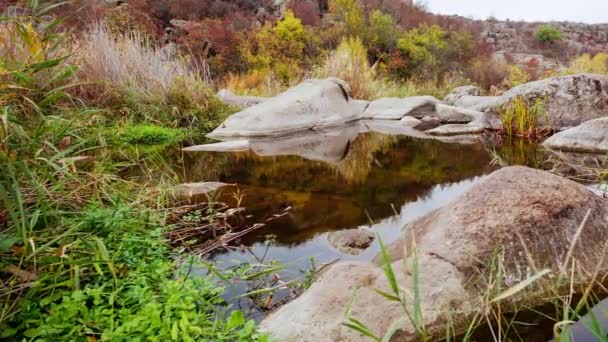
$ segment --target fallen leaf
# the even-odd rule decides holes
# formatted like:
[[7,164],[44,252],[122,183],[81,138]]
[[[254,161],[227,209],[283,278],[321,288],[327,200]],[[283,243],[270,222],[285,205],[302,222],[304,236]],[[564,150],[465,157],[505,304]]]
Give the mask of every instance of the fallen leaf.
[[17,266],[13,265],[8,265],[10,266],[5,267],[4,271],[12,274],[18,277],[21,281],[26,282],[31,282],[37,279],[37,275],[35,273],[19,269]]

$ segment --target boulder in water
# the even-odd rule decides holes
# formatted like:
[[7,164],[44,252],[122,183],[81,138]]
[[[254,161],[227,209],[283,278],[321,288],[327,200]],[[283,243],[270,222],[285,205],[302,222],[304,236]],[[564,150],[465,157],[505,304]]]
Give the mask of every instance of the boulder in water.
[[[576,261],[576,266],[589,271],[579,273],[573,286],[588,285],[595,271],[602,277],[608,272],[608,265],[604,261],[608,239],[608,201],[594,194],[584,186],[547,172],[523,167],[508,167],[493,173],[452,203],[412,222],[404,230],[404,238],[389,246],[388,251],[399,287],[406,293],[413,293],[413,250],[417,252],[421,316],[430,339],[444,337],[448,324],[458,333],[466,329],[476,314],[483,314],[488,289],[483,280],[494,276],[491,262],[500,263],[502,287],[508,288],[528,279],[540,270],[549,269],[555,274],[561,272],[565,256]],[[379,295],[376,291],[392,292],[380,265],[366,262],[342,262],[333,265],[300,297],[276,311],[262,322],[261,327],[279,340],[292,341],[367,341],[364,337],[342,324],[347,321],[344,310],[349,307],[349,315],[361,321],[374,333],[381,336],[396,324],[399,330],[392,340],[399,341],[417,340],[416,327],[404,317],[403,307]],[[551,287],[537,286],[510,296],[500,307],[505,313],[517,306],[542,304],[547,291],[568,294],[571,285],[567,275],[564,282],[558,282],[558,277],[542,278]],[[406,304],[410,312],[414,312],[411,299]]]
[[428,115],[435,115],[435,107],[439,100],[431,96],[413,96],[415,97],[399,98],[382,98],[371,102],[362,115],[368,119],[399,120],[406,116],[412,116],[416,118],[421,118]]
[[277,136],[328,126],[338,126],[361,119],[361,104],[353,100],[348,93],[346,84],[339,79],[332,78],[323,80],[315,79],[307,80],[292,88],[278,95],[231,116],[207,136],[214,138],[254,137]]

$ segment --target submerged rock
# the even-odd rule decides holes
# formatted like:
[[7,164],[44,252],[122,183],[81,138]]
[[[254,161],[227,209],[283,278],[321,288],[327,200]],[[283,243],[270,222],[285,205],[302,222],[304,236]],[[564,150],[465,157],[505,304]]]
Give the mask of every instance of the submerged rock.
[[332,78],[323,80],[315,79],[307,80],[292,88],[276,96],[233,115],[207,136],[215,138],[278,136],[295,132],[313,129],[317,127],[335,126],[342,125],[360,119],[361,113],[361,104],[354,101],[349,95],[347,85],[339,79]]
[[565,130],[554,135],[547,139],[543,144],[544,146],[552,149],[577,152],[601,153],[608,152],[608,117],[601,118],[588,121],[576,127]]
[[431,115],[435,115],[435,107],[439,100],[431,96],[413,96],[415,97],[399,98],[381,98],[370,103],[363,113],[363,117],[367,119],[395,120],[399,120],[406,116],[412,116],[419,119],[430,114]]
[[[577,266],[590,271],[579,273],[574,285],[589,283],[596,270],[602,278],[608,268],[603,259],[608,238],[608,200],[595,195],[584,186],[552,174],[524,167],[508,167],[493,173],[452,203],[409,224],[404,230],[404,237],[388,247],[397,282],[406,293],[413,293],[412,265],[414,261],[412,252],[416,246],[418,261],[421,317],[431,339],[443,337],[449,323],[456,333],[464,331],[475,314],[483,313],[488,286],[483,280],[494,277],[492,261],[501,264],[503,289],[517,284],[544,268],[560,273],[565,254],[576,260]],[[349,315],[364,323],[373,333],[383,336],[395,322],[400,329],[393,341],[417,340],[415,326],[408,320],[399,322],[405,314],[399,303],[389,301],[378,294],[375,289],[390,293],[390,287],[379,264],[361,262],[342,262],[329,267],[303,295],[272,314],[262,322],[261,327],[272,334],[277,340],[297,341],[367,341],[364,337],[342,324],[346,320],[344,308],[349,308]],[[507,312],[518,305],[541,305],[545,287],[535,286],[533,290],[519,292],[503,302],[502,311]],[[557,293],[569,293],[570,279],[558,284],[553,276],[543,280],[552,282]],[[589,211],[589,215],[582,231],[578,229]],[[407,302],[409,311],[413,313],[412,300]]]
[[345,254],[358,255],[371,245],[374,239],[374,235],[371,230],[363,228],[352,229],[333,232],[329,233],[327,238],[330,244],[339,251]]
[[269,99],[264,97],[250,96],[245,96],[237,95],[229,89],[221,89],[217,94],[219,99],[226,104],[240,108],[248,108],[261,103]]

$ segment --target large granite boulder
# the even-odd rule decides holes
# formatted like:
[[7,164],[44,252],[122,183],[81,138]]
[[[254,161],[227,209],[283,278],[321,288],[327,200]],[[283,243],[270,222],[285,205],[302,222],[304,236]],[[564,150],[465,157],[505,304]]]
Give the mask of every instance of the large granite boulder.
[[362,105],[350,98],[347,85],[339,79],[332,78],[323,80],[315,79],[307,80],[292,88],[276,96],[242,111],[231,116],[207,136],[214,138],[253,137],[278,136],[323,127],[343,125],[360,119]]
[[448,105],[455,105],[462,97],[467,96],[481,96],[481,91],[478,87],[474,86],[462,86],[453,89],[451,93],[444,98],[443,102]]
[[548,122],[544,122],[546,118],[540,117],[540,122],[557,130],[576,126],[586,121],[594,119],[608,115],[608,78],[602,75],[586,74],[555,77],[520,85],[508,91],[500,97],[493,112],[498,112],[499,108],[510,103],[519,97],[523,97],[528,103],[532,103],[537,99],[541,99],[546,107]]
[[542,145],[552,149],[577,152],[604,153],[608,152],[608,117],[601,118],[588,121],[576,127],[565,130],[554,135],[547,139]]
[[[414,249],[418,260],[421,317],[431,340],[444,337],[449,323],[457,333],[464,331],[475,315],[487,309],[488,279],[498,280],[502,289],[519,284],[541,270],[549,268],[554,275],[545,277],[533,285],[502,302],[501,309],[505,313],[519,305],[541,305],[549,290],[567,294],[571,287],[589,283],[596,271],[602,278],[606,273],[608,266],[604,261],[608,236],[608,201],[594,194],[584,186],[544,171],[521,167],[508,167],[493,173],[452,203],[414,221],[405,227],[403,238],[388,248],[399,287],[406,295],[409,312],[414,312],[412,305]],[[261,327],[281,341],[367,341],[363,336],[343,325],[347,306],[351,316],[366,324],[373,333],[381,336],[396,323],[399,330],[392,341],[417,341],[415,326],[404,317],[403,308],[379,295],[376,291],[392,292],[379,263],[353,262],[341,262],[333,265],[300,297],[276,311],[262,322]],[[579,269],[588,271],[578,273],[572,284],[568,278],[558,276],[573,259]]]
[[441,101],[431,96],[413,96],[415,97],[399,98],[382,98],[372,102],[369,104],[363,113],[364,118],[369,119],[392,120],[399,120],[406,116],[412,116],[419,119],[428,115],[435,115],[435,106]]

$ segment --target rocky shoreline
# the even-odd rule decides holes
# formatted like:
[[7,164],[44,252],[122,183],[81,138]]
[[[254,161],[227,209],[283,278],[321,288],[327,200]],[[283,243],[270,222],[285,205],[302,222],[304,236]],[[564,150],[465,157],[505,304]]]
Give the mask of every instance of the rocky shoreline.
[[[406,294],[421,288],[419,302],[425,331],[431,338],[442,337],[449,323],[456,332],[463,331],[471,320],[489,308],[488,293],[496,290],[483,280],[496,270],[488,265],[500,264],[499,285],[505,288],[521,283],[542,272],[543,278],[539,283],[506,299],[501,309],[506,313],[523,305],[531,306],[544,304],[545,295],[569,292],[572,286],[588,286],[608,273],[605,257],[608,246],[608,202],[604,194],[554,174],[525,167],[507,167],[491,174],[472,189],[451,203],[407,225],[403,230],[403,237],[388,248],[398,284]],[[229,118],[208,136],[225,142],[186,148],[190,151],[219,151],[250,149],[261,155],[297,154],[309,159],[336,162],[343,157],[350,141],[364,130],[422,138],[461,141],[479,139],[483,133],[500,129],[499,109],[520,97],[528,101],[543,100],[547,109],[542,123],[557,132],[544,143],[547,148],[566,151],[608,153],[608,80],[605,76],[582,74],[548,79],[521,85],[498,97],[481,96],[478,88],[468,86],[456,89],[442,101],[429,96],[381,99],[370,102],[351,99],[346,82],[337,79],[309,80],[273,98],[243,98],[225,91],[222,98],[227,102],[245,109]],[[349,315],[363,322],[375,333],[381,334],[397,326],[393,341],[419,339],[419,327],[403,317],[403,307],[380,296],[377,291],[390,292],[391,288],[383,271],[382,258],[373,263],[359,262],[339,262],[327,269],[303,295],[270,315],[262,323],[262,327],[281,341],[364,341],[363,336],[345,326],[345,308],[349,306]],[[353,253],[365,248],[374,237],[368,232],[351,232],[333,237],[332,243]],[[573,264],[584,271],[573,280],[563,273]],[[422,272],[414,276],[413,265]]]

